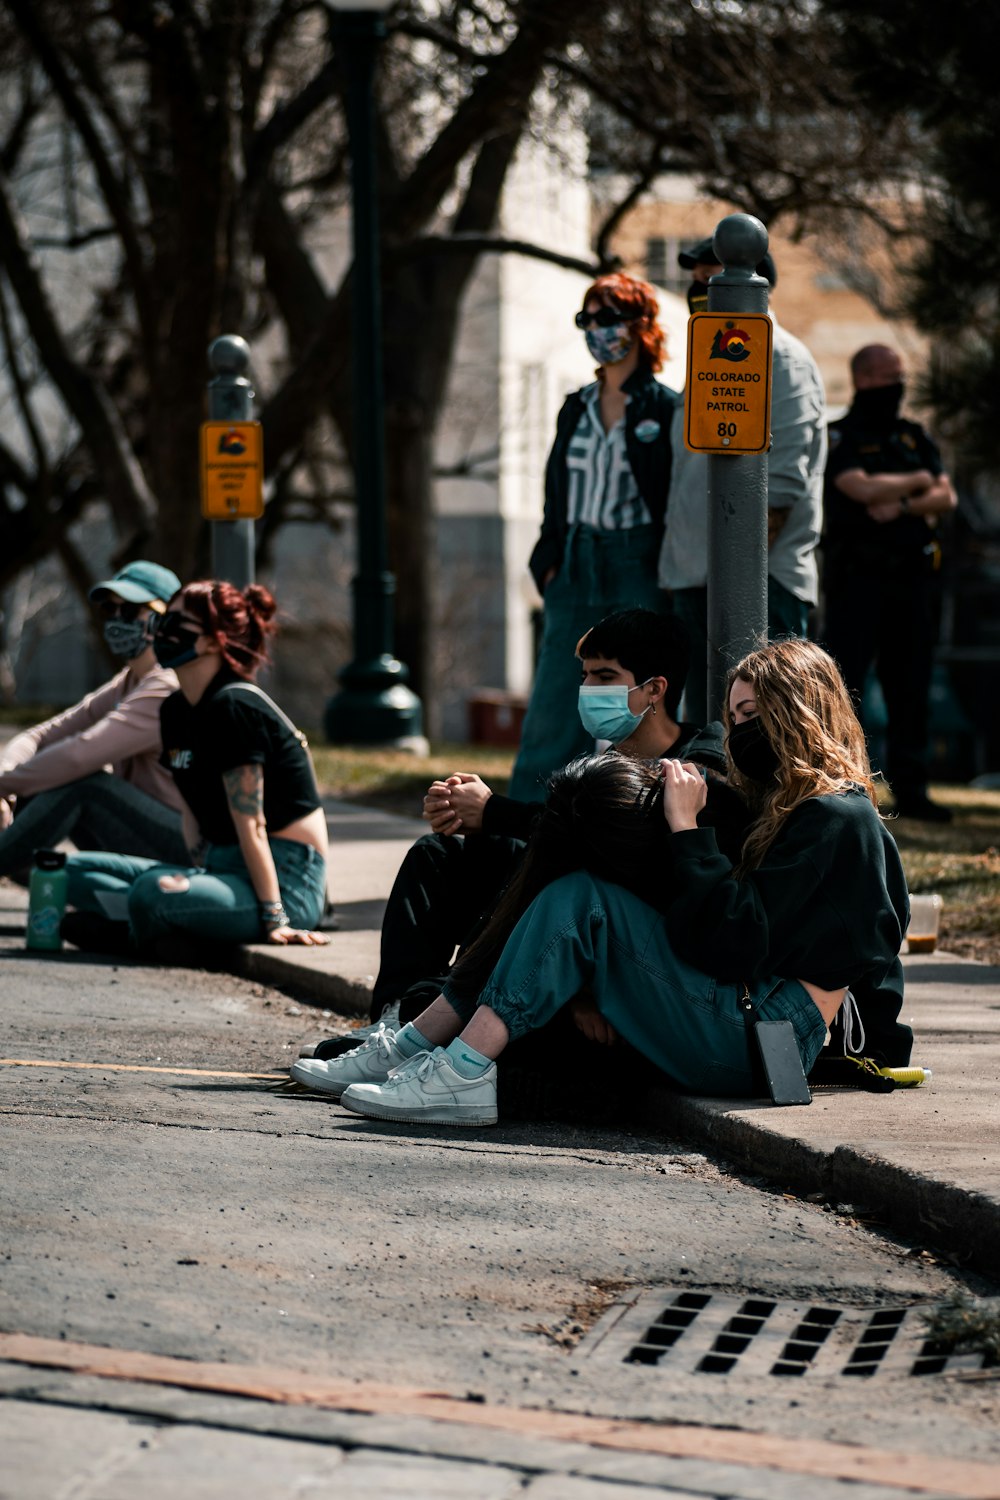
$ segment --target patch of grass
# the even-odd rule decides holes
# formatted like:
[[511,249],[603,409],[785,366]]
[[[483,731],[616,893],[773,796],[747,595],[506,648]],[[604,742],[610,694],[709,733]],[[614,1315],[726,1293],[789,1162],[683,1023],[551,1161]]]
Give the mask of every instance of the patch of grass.
[[418,757],[404,752],[373,749],[349,749],[321,745],[318,735],[310,741],[318,778],[324,794],[378,808],[404,816],[420,818],[423,797],[432,781],[457,772],[474,772],[480,775],[496,793],[506,793],[515,752],[484,746],[442,743],[433,745],[429,757]]
[[949,824],[930,824],[902,818],[889,820],[889,826],[899,847],[911,892],[938,892],[943,899],[939,945],[950,952],[1000,965],[1000,793],[961,787],[933,787],[933,798],[951,809],[954,820]]
[[941,1354],[961,1353],[982,1355],[986,1368],[1000,1364],[1000,1309],[996,1304],[974,1299],[963,1293],[957,1293],[951,1301],[924,1315],[928,1336],[934,1343]]
[[8,726],[15,730],[28,728],[46,721],[63,710],[51,705],[38,704],[34,705],[10,704],[0,706],[0,725]]

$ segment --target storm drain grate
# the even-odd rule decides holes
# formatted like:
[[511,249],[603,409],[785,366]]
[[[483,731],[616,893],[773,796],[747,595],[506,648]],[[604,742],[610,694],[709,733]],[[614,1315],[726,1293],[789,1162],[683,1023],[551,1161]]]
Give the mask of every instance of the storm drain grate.
[[691,1291],[673,1292],[645,1292],[629,1305],[610,1310],[580,1346],[580,1352],[686,1373],[761,1375],[871,1378],[878,1375],[917,1376],[983,1368],[982,1355],[949,1354],[927,1337],[924,1319],[928,1307],[860,1308],[773,1300],[761,1297],[737,1298]]

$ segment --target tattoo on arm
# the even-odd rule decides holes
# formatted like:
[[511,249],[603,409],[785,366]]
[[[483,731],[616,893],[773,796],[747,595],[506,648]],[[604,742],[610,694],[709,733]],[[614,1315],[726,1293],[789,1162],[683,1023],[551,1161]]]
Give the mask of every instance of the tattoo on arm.
[[223,778],[231,811],[236,814],[251,818],[260,824],[264,824],[263,805],[263,768],[256,763],[231,769],[223,774]]

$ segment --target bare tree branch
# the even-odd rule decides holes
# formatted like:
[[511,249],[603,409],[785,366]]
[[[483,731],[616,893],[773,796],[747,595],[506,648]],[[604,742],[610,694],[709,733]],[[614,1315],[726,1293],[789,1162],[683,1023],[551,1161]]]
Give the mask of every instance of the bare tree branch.
[[32,408],[27,383],[22,370],[7,302],[6,288],[0,285],[0,325],[7,357],[7,365],[22,421],[34,453],[38,477],[43,482],[48,473],[48,462],[45,445]]
[[407,260],[430,254],[473,257],[485,253],[510,253],[544,261],[592,277],[601,274],[602,264],[599,259],[587,260],[560,252],[539,244],[504,236],[457,232],[450,234],[427,234],[413,239],[393,254],[393,259]]
[[4,177],[0,176],[0,258],[49,374],[77,421],[107,482],[109,500],[123,532],[148,530],[155,514],[155,500],[132,453],[118,412],[96,380],[74,359],[64,339],[58,321],[32,258]]
[[103,197],[119,235],[135,297],[139,316],[148,336],[152,336],[147,278],[146,258],[137,233],[128,186],[120,180],[101,139],[57,50],[42,23],[40,8],[31,0],[8,0],[9,7],[22,32],[45,71],[63,107],[85,146],[97,177]]

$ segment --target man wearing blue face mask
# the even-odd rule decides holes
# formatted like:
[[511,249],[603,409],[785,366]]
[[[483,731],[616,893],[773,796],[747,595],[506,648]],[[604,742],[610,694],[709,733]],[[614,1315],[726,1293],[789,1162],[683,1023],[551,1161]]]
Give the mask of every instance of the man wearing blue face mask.
[[179,798],[170,775],[161,765],[160,705],[178,687],[175,674],[157,664],[148,630],[150,615],[161,614],[181,583],[172,571],[156,563],[141,560],[130,563],[91,590],[90,597],[101,618],[105,643],[123,665],[115,676],[72,708],[14,738],[0,753],[0,875],[23,875],[37,848],[51,847],[69,837],[78,847],[149,857],[168,862],[186,862]]
[[514,797],[540,803],[548,774],[587,748],[586,736],[572,711],[578,685],[573,660],[574,646],[595,619],[631,607],[658,609],[663,602],[656,577],[671,467],[671,424],[677,395],[654,377],[663,363],[665,341],[653,287],[621,272],[599,277],[587,291],[575,321],[597,366],[595,381],[568,396],[557,418],[555,440],[546,465],[543,522],[529,565],[544,605],[543,635],[533,687],[511,783]]
[[[457,947],[466,945],[493,908],[519,866],[534,823],[542,809],[538,804],[496,794],[477,774],[459,773],[432,785],[424,801],[424,816],[434,831],[417,842],[406,856],[388,900],[382,931],[381,963],[372,998],[372,1034],[381,1022],[390,1030],[409,1020],[437,993]],[[596,740],[632,758],[656,761],[669,757],[691,760],[722,776],[726,767],[721,723],[704,728],[678,723],[675,717],[687,674],[688,646],[686,631],[677,617],[635,608],[605,617],[581,638],[573,659],[578,687],[577,711],[587,752]],[[354,1063],[325,1066],[366,1037],[357,1033],[349,1039],[333,1038],[307,1050],[309,1060],[294,1064],[294,1079],[332,1093],[354,1079],[344,1074]],[[711,811],[705,817],[726,847],[737,851],[746,818],[741,801],[719,782],[711,781]]]

